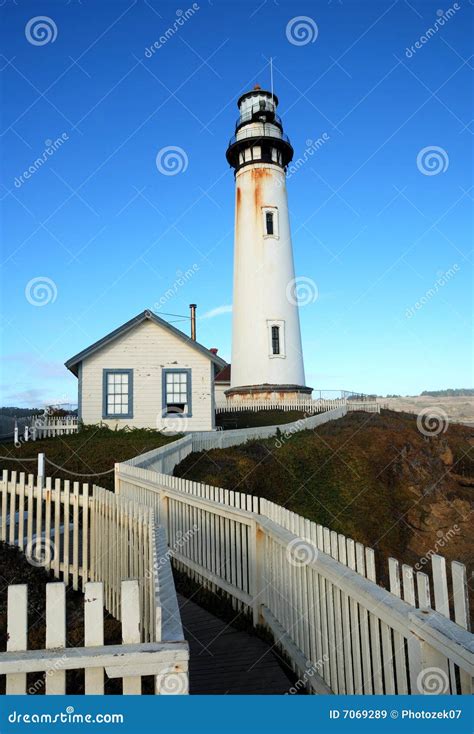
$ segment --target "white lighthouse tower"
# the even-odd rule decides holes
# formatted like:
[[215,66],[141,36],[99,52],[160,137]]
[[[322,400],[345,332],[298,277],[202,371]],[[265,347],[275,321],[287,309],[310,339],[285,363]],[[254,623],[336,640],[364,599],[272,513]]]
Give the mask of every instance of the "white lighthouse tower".
[[236,193],[235,220],[233,318],[231,384],[225,395],[234,401],[252,398],[267,400],[294,400],[305,394],[311,394],[311,388],[305,387],[305,380],[298,308],[294,295],[294,268],[286,189],[285,170],[293,156],[293,149],[276,112],[278,100],[275,95],[256,86],[253,90],[242,95],[238,101],[240,115],[237,121],[235,135],[230,141],[226,154],[227,160],[235,170]]

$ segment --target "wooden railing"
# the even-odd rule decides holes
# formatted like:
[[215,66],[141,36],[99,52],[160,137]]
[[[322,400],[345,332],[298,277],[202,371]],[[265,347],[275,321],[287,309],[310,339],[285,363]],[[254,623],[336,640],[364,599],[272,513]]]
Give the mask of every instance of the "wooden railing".
[[[4,472],[0,487],[0,540],[21,548],[32,565],[44,568],[75,589],[81,588],[86,594],[99,583],[104,607],[129,630],[134,629],[123,641],[136,646],[130,650],[123,650],[122,678],[134,678],[133,684],[124,685],[124,692],[141,693],[141,675],[156,675],[155,688],[157,693],[175,689],[178,693],[187,692],[187,671],[188,649],[183,636],[163,528],[158,525],[153,510],[137,502],[131,502],[99,487],[48,478],[44,480],[20,474]],[[31,651],[26,654],[18,641],[7,650],[23,653],[17,657],[0,652],[0,674],[13,674],[34,671],[48,671],[54,662],[50,653]],[[64,669],[88,667],[77,648],[67,648],[61,651],[66,660]],[[135,626],[130,624],[128,595],[124,600],[124,580],[136,580],[131,600]],[[121,653],[102,650],[95,666],[117,671],[109,656]],[[171,671],[178,684],[171,685],[165,675]],[[23,628],[17,635],[19,640],[26,639]],[[21,593],[26,599],[26,586]],[[141,666],[137,664],[142,652]],[[64,647],[59,642],[53,647]]]
[[255,412],[265,410],[275,410],[288,412],[293,411],[299,411],[304,413],[309,416],[342,407],[347,406],[352,410],[369,410],[369,412],[381,412],[375,399],[364,399],[362,395],[360,399],[337,398],[331,399],[319,398],[321,399],[301,398],[292,400],[283,398],[276,400],[266,400],[257,398],[251,399],[228,399],[220,396],[216,398],[216,413],[240,412],[247,411]]
[[[466,693],[472,691],[474,643],[469,630],[466,571],[463,563],[451,563],[451,587],[448,583],[445,558],[430,553],[431,577],[395,560],[388,559],[389,590],[379,585],[376,576],[374,551],[264,499],[176,477],[137,465],[138,461],[116,465],[116,493],[153,509],[166,531],[170,548],[175,546],[180,535],[191,533],[189,541],[173,553],[173,562],[199,584],[228,596],[235,608],[250,611],[255,625],[263,624],[272,631],[276,644],[283,648],[306,685],[314,692],[373,694],[378,693]],[[237,443],[239,432],[220,432],[215,438],[195,433],[179,446],[179,453],[227,445],[226,435]],[[309,420],[334,418],[345,413],[345,407]],[[147,460],[147,467],[156,467],[158,452]],[[169,452],[166,459],[169,471],[174,462]]]

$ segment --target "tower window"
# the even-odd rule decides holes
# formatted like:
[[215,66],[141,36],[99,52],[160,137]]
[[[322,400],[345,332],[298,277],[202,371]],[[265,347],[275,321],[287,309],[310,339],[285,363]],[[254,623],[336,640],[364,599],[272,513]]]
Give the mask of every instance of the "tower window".
[[265,206],[262,209],[262,222],[263,236],[266,238],[279,239],[279,216],[277,207]]
[[280,326],[271,326],[272,348],[272,352],[275,356],[280,354]]
[[266,224],[266,234],[269,235],[273,235],[274,233],[274,216],[273,212],[269,211],[267,211],[265,216]]

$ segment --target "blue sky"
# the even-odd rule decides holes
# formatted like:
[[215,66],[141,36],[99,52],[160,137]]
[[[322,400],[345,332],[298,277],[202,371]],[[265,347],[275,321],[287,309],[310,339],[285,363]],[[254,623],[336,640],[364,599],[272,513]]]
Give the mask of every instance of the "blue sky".
[[[470,386],[472,369],[469,344],[472,285],[472,50],[470,46],[473,7],[470,3],[404,2],[311,2],[202,0],[152,54],[146,51],[193,5],[138,0],[38,2],[3,0],[1,85],[2,103],[2,347],[1,404],[28,406],[44,402],[76,400],[76,381],[62,366],[66,359],[144,309],[162,303],[157,312],[187,316],[189,302],[198,303],[198,340],[230,359],[231,337],[234,181],[224,155],[237,115],[236,98],[257,83],[267,88],[270,82],[268,58],[274,56],[274,86],[285,128],[302,163],[287,180],[296,274],[315,283],[319,299],[300,308],[307,383],[315,388],[415,394],[422,390]],[[167,147],[180,148],[177,174],[162,173],[156,163]],[[45,36],[30,20],[40,15],[50,19]],[[305,150],[326,132],[326,140],[312,156]],[[28,178],[21,177],[41,155],[46,159]],[[188,322],[166,317],[188,332]],[[61,140],[52,153],[49,141]],[[451,8],[450,18],[435,24]]]

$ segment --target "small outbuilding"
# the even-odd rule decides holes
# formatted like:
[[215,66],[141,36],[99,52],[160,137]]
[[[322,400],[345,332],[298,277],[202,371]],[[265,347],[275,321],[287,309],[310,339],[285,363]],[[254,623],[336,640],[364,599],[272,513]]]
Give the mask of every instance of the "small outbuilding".
[[215,377],[228,363],[184,333],[150,311],[146,310],[68,360],[65,365],[78,379],[78,419],[86,424],[105,423],[111,427],[145,427],[176,432],[210,430],[215,427]]

